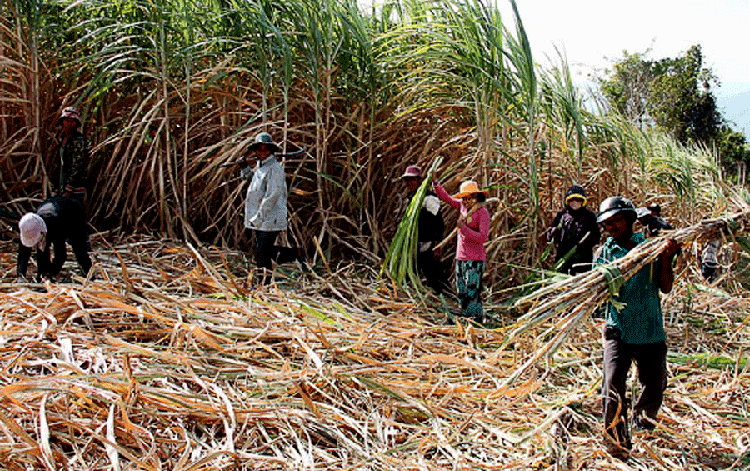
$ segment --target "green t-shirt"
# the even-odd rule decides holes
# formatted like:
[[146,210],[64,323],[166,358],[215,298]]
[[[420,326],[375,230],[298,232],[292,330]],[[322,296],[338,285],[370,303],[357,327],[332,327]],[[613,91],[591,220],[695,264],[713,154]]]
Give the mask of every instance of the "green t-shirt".
[[[635,276],[624,283],[614,300],[625,305],[619,311],[611,301],[606,304],[606,318],[607,324],[620,330],[623,342],[631,344],[643,344],[665,342],[666,336],[663,326],[663,320],[660,299],[658,273],[659,261],[644,266]],[[612,237],[609,237],[594,258],[594,266],[602,265],[625,256],[629,252],[617,244]],[[640,232],[633,234],[632,240],[636,245],[644,241],[645,237]]]

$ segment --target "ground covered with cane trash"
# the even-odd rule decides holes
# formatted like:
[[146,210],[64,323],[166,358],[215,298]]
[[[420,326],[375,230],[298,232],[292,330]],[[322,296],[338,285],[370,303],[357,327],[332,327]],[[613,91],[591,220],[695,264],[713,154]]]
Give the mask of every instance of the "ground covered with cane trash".
[[750,368],[747,361],[750,344],[750,294],[727,271],[715,285],[705,285],[693,263],[681,263],[674,291],[663,299],[669,346],[669,384],[656,430],[633,433],[633,453],[626,462],[610,457],[602,443],[599,390],[601,377],[601,318],[588,317],[550,357],[544,356],[520,374],[512,374],[548,340],[542,335],[555,319],[505,341],[519,319],[491,299],[486,307],[493,320],[485,326],[451,322],[441,299],[410,295],[377,276],[380,268],[319,259],[309,274],[292,265],[278,269],[276,285],[254,290],[247,254],[155,239],[130,238],[113,245],[93,235],[94,281],[80,279],[71,258],[53,284],[15,282],[15,244],[0,241],[0,459],[4,469],[129,470],[444,470],[465,469],[610,470],[750,470]]

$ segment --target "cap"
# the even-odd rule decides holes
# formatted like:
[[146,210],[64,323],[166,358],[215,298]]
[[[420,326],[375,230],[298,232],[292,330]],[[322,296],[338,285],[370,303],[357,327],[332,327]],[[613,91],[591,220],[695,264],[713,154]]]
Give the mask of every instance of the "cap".
[[19,222],[21,242],[25,247],[32,247],[38,244],[42,239],[43,234],[47,232],[46,223],[42,217],[35,213],[26,213]]
[[72,119],[76,121],[78,126],[82,124],[79,113],[77,108],[71,106],[63,109],[62,113],[58,120],[58,124],[61,124],[64,118],[68,118]]
[[422,171],[420,167],[415,165],[412,165],[407,167],[404,173],[401,177],[402,178],[422,178],[423,176]]

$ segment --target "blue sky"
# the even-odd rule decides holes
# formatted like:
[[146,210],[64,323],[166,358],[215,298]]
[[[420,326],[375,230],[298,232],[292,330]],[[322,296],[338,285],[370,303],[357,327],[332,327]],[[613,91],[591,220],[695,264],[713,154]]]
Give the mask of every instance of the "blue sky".
[[[548,63],[545,57],[556,57],[555,48],[564,52],[580,83],[585,85],[587,76],[593,72],[606,68],[626,50],[630,53],[651,51],[649,57],[653,59],[679,56],[694,44],[701,44],[705,66],[711,68],[722,85],[713,90],[719,107],[726,118],[735,123],[734,129],[741,131],[750,139],[750,55],[747,50],[750,39],[750,0],[629,0],[625,2],[610,2],[599,0],[517,0],[518,9],[538,61],[543,65]],[[496,0],[504,17],[511,21],[512,17],[509,0]]]

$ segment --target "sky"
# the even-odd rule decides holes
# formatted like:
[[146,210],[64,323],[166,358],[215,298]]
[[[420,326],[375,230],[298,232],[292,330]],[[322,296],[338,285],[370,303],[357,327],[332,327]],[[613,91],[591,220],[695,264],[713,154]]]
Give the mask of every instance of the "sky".
[[[693,45],[701,44],[704,66],[711,69],[722,85],[713,90],[718,106],[725,118],[736,124],[731,127],[750,136],[750,0],[629,0],[622,2],[611,2],[599,0],[517,0],[518,9],[538,63],[548,65],[547,56],[557,58],[556,49],[563,51],[580,85],[586,86],[586,76],[597,70],[604,69],[623,56],[623,51],[643,53],[650,49],[649,58],[655,60],[682,55]],[[503,17],[511,21],[513,17],[509,0],[496,0]]]

